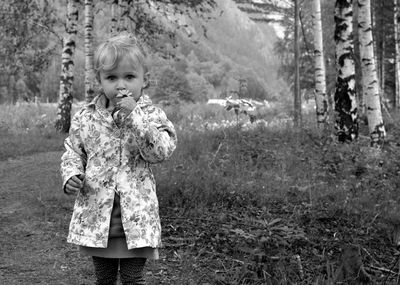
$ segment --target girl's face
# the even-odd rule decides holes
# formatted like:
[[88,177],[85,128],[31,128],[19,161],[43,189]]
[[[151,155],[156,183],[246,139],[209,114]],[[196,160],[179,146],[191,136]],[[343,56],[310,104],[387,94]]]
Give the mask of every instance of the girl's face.
[[121,58],[118,64],[114,69],[110,70],[101,70],[99,74],[100,76],[100,83],[103,89],[106,96],[110,101],[109,103],[111,107],[116,106],[116,103],[121,99],[115,97],[117,96],[119,90],[125,89],[131,92],[135,100],[138,101],[142,94],[142,90],[147,82],[147,74],[144,74],[144,68],[139,64],[135,64],[133,60],[129,58]]

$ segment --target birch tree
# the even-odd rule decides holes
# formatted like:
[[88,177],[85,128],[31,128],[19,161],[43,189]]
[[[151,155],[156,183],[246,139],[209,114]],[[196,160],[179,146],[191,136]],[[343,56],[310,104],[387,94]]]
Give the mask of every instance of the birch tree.
[[84,8],[85,16],[85,23],[84,30],[85,40],[84,38],[85,46],[85,101],[89,102],[93,100],[95,92],[95,84],[94,59],[93,34],[93,0],[85,0],[85,10]]
[[336,49],[335,53],[336,59],[336,67],[337,73],[336,86],[334,98],[335,104],[335,127],[337,132],[339,142],[352,141],[358,137],[358,117],[355,81],[355,65],[353,52],[354,48],[352,37],[353,37],[352,15],[352,0],[337,0],[335,4],[335,36]]
[[379,3],[379,11],[380,17],[379,24],[376,26],[380,28],[379,29],[378,34],[380,34],[380,39],[378,43],[379,48],[378,50],[379,54],[378,58],[378,62],[380,66],[379,71],[379,76],[378,76],[380,84],[380,88],[382,92],[384,92],[386,79],[385,80],[386,74],[386,67],[385,63],[386,55],[385,49],[386,51],[385,34],[385,17],[384,19],[385,11],[385,5],[383,0],[380,1],[376,1]]
[[73,93],[72,87],[74,76],[74,66],[75,40],[77,32],[78,10],[79,0],[68,0],[67,7],[66,34],[63,40],[62,61],[60,81],[59,98],[57,116],[55,126],[58,131],[67,133],[70,127],[71,109],[73,97],[72,93]]
[[371,23],[371,5],[370,0],[358,0],[358,5],[359,9],[358,18],[359,32],[360,50],[363,84],[363,89],[367,114],[370,137],[371,137],[371,145],[381,145],[385,137],[385,130],[382,116],[379,92],[379,86],[373,47],[373,41]]
[[399,2],[399,0],[394,0],[394,29],[395,51],[395,81],[394,79],[395,87],[394,104],[393,104],[395,108],[399,108],[400,106],[400,33],[400,26],[399,28],[400,23]]
[[313,0],[313,13],[314,35],[314,43],[315,77],[315,97],[316,105],[317,121],[319,124],[323,124],[327,122],[328,114],[328,102],[326,94],[326,72],[324,59],[323,38],[322,26],[321,17],[321,7],[320,0]]

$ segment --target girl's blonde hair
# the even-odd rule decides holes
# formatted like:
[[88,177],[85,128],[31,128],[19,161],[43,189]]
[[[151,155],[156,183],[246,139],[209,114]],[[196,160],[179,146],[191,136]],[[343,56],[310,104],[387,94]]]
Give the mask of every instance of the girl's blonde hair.
[[139,63],[143,67],[144,73],[148,72],[147,56],[144,50],[142,45],[137,38],[133,35],[127,32],[124,32],[112,37],[103,43],[99,45],[95,53],[94,58],[94,67],[96,75],[96,79],[100,82],[100,71],[106,71],[114,69],[123,58],[125,59],[126,56],[133,61]]

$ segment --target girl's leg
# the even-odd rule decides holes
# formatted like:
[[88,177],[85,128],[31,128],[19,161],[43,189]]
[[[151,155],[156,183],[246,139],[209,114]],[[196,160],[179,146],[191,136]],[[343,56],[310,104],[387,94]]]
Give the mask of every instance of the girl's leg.
[[116,283],[118,271],[119,261],[119,259],[107,258],[105,258],[93,256],[93,262],[95,271],[96,279],[96,285],[115,285]]
[[120,277],[123,285],[145,285],[146,283],[144,278],[144,274],[143,270],[146,262],[146,258],[123,258],[121,259],[120,260]]

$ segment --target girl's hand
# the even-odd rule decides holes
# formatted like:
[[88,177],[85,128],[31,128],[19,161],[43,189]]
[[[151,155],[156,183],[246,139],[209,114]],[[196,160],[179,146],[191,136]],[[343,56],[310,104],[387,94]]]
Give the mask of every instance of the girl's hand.
[[126,89],[121,89],[123,90],[119,90],[119,92],[116,97],[117,98],[119,99],[117,103],[117,108],[123,110],[123,112],[127,113],[129,114],[136,106],[136,101],[132,93]]
[[124,111],[124,112],[129,114],[129,113],[133,111],[133,110],[136,106],[136,102],[133,96],[127,96],[122,98],[121,98],[117,104],[117,107]]
[[65,188],[65,193],[69,195],[73,195],[76,194],[83,188],[85,180],[85,175],[80,175],[78,176],[72,176],[67,182]]

